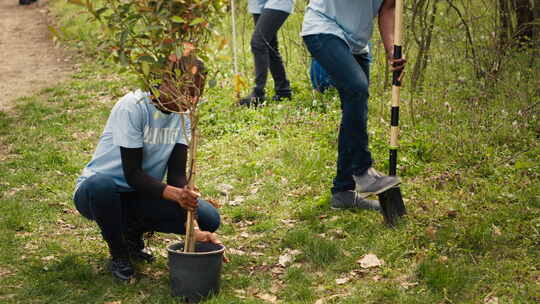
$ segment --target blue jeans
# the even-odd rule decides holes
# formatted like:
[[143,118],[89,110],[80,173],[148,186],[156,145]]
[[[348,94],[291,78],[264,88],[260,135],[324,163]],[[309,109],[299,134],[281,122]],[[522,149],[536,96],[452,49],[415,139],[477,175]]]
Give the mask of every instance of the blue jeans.
[[373,162],[368,146],[367,124],[369,88],[369,55],[353,55],[345,42],[337,36],[330,34],[317,34],[303,37],[308,50],[330,76],[334,82],[340,96],[342,113],[338,141],[337,173],[333,183],[332,193],[355,189],[355,184],[352,176],[364,174],[367,169],[371,167]]
[[[122,247],[124,242],[123,234],[126,230],[127,221],[128,217],[144,226],[145,231],[154,231],[168,233],[185,234],[185,224],[187,212],[177,203],[162,199],[149,199],[142,197],[135,192],[125,193],[119,192],[116,185],[111,177],[101,174],[96,174],[83,181],[76,192],[74,198],[76,208],[86,218],[96,221],[104,238],[112,249]],[[197,212],[199,225],[201,230],[213,232],[218,229],[220,222],[220,216],[216,209],[209,203],[199,199]]]
[[290,82],[287,78],[285,68],[279,50],[277,33],[290,14],[283,11],[271,9],[263,9],[262,14],[253,14],[253,18],[255,23],[255,29],[251,41],[251,49],[254,57],[255,75],[255,86],[253,92],[257,97],[261,97],[265,95],[265,89],[269,69],[274,80],[275,88],[275,93],[278,95],[287,96],[291,94]]

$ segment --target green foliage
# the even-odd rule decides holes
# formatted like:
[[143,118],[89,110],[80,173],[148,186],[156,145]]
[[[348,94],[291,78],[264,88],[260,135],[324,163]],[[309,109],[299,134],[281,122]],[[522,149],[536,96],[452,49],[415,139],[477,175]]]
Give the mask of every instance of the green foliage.
[[[144,89],[149,90],[160,83],[166,74],[171,74],[171,67],[175,64],[179,63],[182,57],[196,56],[206,60],[209,50],[207,45],[210,37],[216,33],[211,24],[218,19],[222,12],[223,0],[146,0],[130,1],[114,0],[95,3],[93,1],[69,0],[73,3],[82,5],[102,24],[102,34],[99,38],[101,42],[98,48],[103,52],[111,55],[116,62],[128,67],[138,75]],[[177,67],[173,72],[176,79],[181,79],[182,74],[192,72]]]

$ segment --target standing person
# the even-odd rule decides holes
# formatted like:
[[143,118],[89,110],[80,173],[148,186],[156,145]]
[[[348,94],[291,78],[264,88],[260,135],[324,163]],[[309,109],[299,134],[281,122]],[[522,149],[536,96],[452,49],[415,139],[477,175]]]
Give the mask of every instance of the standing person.
[[290,85],[279,50],[277,36],[277,32],[292,12],[294,5],[294,0],[248,0],[248,10],[253,16],[255,27],[251,42],[251,50],[254,58],[255,74],[255,85],[249,96],[240,99],[239,104],[247,106],[253,105],[256,106],[264,102],[265,98],[265,88],[269,69],[275,82],[275,94],[272,99],[274,101],[279,101],[283,99],[291,99],[292,95]]
[[396,176],[386,176],[372,169],[373,161],[368,146],[368,136],[367,129],[369,73],[368,42],[371,37],[374,17],[378,16],[379,28],[388,59],[394,65],[393,70],[401,71],[406,63],[403,59],[393,60],[393,36],[395,0],[310,0],[305,15],[301,34],[310,53],[330,75],[340,95],[342,115],[338,141],[337,173],[333,181],[331,205],[334,209],[357,208],[375,210],[380,210],[379,202],[363,199],[368,195],[381,193],[401,182]]
[[[173,102],[173,97],[178,90],[170,76],[166,76],[159,88],[160,94],[159,103],[148,93],[139,90],[127,94],[116,103],[112,110],[91,161],[87,164],[77,181],[74,198],[76,209],[85,217],[97,223],[108,246],[111,257],[109,269],[115,277],[128,281],[134,274],[132,260],[153,261],[154,257],[143,250],[144,246],[143,233],[148,232],[159,232],[185,234],[186,209],[197,210],[199,227],[196,224],[195,237],[198,241],[220,243],[213,233],[220,225],[220,217],[216,209],[209,203],[200,199],[198,193],[186,187],[186,165],[188,152],[187,139],[189,132],[189,123],[187,115],[174,113],[180,110],[177,104]],[[205,76],[199,73],[195,75],[195,84],[198,89],[193,91],[202,92]],[[167,183],[161,182],[167,173]]]

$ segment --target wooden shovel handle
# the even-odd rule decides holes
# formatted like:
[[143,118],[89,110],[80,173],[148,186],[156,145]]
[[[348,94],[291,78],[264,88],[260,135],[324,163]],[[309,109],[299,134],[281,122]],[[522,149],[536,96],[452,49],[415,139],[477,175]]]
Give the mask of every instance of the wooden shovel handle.
[[[392,92],[391,117],[390,144],[389,169],[389,175],[396,175],[397,171],[397,152],[399,145],[399,116],[400,94],[400,89],[401,83],[400,79],[401,71],[393,71]],[[402,59],[402,47],[401,43],[402,37],[403,2],[404,0],[396,0],[395,6],[394,33],[394,53],[393,55],[394,59]]]

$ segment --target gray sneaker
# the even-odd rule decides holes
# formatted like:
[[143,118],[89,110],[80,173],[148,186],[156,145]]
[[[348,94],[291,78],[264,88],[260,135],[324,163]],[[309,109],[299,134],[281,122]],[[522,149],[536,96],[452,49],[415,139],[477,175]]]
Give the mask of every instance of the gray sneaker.
[[331,202],[331,209],[360,209],[380,211],[381,208],[379,202],[374,200],[370,200],[364,199],[359,196],[357,192],[351,190],[349,191],[338,192],[332,195]]
[[397,185],[402,181],[396,176],[386,176],[372,168],[370,168],[361,176],[352,175],[356,185],[355,191],[359,193],[360,197],[364,198],[373,195],[379,194]]

